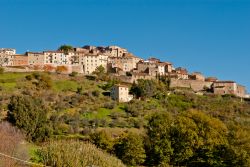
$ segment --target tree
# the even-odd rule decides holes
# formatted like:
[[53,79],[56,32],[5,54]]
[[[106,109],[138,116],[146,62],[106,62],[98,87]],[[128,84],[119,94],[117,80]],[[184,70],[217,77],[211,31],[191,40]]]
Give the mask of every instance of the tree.
[[51,134],[50,127],[49,129],[47,118],[47,114],[48,112],[46,107],[43,103],[41,99],[35,97],[25,96],[23,95],[15,96],[16,95],[12,96],[9,104],[8,105],[8,121],[12,123],[14,125],[23,130],[26,134],[29,140],[36,141],[43,141],[48,138]]
[[133,166],[139,165],[143,165],[141,164],[144,163],[146,156],[144,148],[143,139],[137,134],[130,132],[125,136],[120,139],[118,143],[114,146],[115,148],[115,152],[118,158],[120,158],[125,164]]
[[70,45],[62,45],[57,49],[60,51],[64,51],[62,52],[67,53],[74,50],[74,48]]
[[101,65],[97,67],[93,73],[95,75],[97,75],[98,79],[103,80],[105,80],[106,76],[107,76],[105,70],[105,68]]
[[147,154],[147,162],[146,162],[149,166],[166,165],[170,163],[170,159],[173,153],[173,149],[171,146],[171,140],[170,131],[173,121],[171,115],[167,113],[157,113],[150,117],[150,118],[148,122],[147,131],[147,137],[148,135],[147,142],[146,150]]
[[138,84],[134,83],[133,84],[131,88],[130,92],[136,96],[137,97],[147,98],[152,97],[156,94],[157,90],[157,83],[155,81],[151,80],[146,80],[141,79],[137,80]]
[[110,134],[109,135],[107,131],[101,130],[103,131],[96,132],[90,135],[90,139],[93,144],[94,144],[99,148],[111,153],[113,150],[114,141],[113,140]]
[[[224,155],[219,155],[218,153],[220,149],[222,153],[225,149],[229,150],[227,136],[228,130],[225,124],[218,119],[209,116],[202,112],[194,110],[192,110],[183,115],[187,118],[179,117],[175,127],[175,133],[172,137],[172,141],[176,141],[172,147],[175,148],[177,156],[172,159],[178,158],[173,162],[184,162],[190,166],[224,166],[226,162],[222,162],[221,159],[225,159]],[[180,155],[184,153],[184,156]],[[183,161],[184,159],[189,161]]]
[[185,165],[185,164],[189,159],[189,158],[193,156],[195,152],[200,146],[203,141],[199,138],[198,134],[198,130],[199,130],[196,124],[193,120],[188,117],[182,116],[178,116],[175,121],[174,126],[171,127],[171,146],[173,149],[173,155],[171,159],[171,162],[176,165]]

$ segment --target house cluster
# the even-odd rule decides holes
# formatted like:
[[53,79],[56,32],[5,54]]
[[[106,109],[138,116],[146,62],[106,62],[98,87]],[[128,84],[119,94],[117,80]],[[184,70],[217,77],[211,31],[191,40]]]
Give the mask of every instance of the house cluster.
[[[206,77],[199,72],[189,73],[187,69],[180,67],[175,68],[171,62],[163,62],[156,58],[151,58],[144,60],[132,54],[126,49],[116,46],[99,47],[93,46],[85,46],[66,51],[58,50],[54,51],[32,52],[27,52],[24,54],[16,54],[16,49],[5,49],[7,48],[0,49],[0,65],[4,67],[10,68],[22,66],[31,69],[40,69],[44,70],[44,67],[50,66],[55,68],[59,66],[65,66],[69,73],[74,71],[86,75],[92,74],[96,69],[97,67],[102,66],[109,74],[125,83],[132,83],[137,82],[138,79],[155,79],[164,77],[170,80],[170,87],[181,87],[190,88],[197,92],[208,90],[212,91],[215,94],[223,95],[228,94],[232,94],[239,97],[246,98],[250,97],[246,93],[246,88],[233,81],[221,81],[214,77]],[[126,102],[131,100],[128,89],[125,85],[117,85],[112,88],[111,95],[114,99],[122,102]]]

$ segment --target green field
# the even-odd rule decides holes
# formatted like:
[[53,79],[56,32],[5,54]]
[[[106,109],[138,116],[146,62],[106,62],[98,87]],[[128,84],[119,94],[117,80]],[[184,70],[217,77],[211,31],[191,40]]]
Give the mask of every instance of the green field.
[[54,90],[59,92],[64,91],[76,91],[79,86],[79,84],[77,82],[68,80],[61,80],[53,82],[53,88]]

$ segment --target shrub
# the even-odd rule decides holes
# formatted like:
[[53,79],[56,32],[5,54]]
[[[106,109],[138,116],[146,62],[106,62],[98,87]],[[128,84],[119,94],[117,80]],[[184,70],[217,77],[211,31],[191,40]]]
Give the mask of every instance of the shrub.
[[76,77],[78,74],[79,73],[74,71],[70,74],[69,75],[69,76],[74,77]]
[[52,80],[50,76],[45,74],[37,73],[39,72],[35,72],[30,75],[28,75],[25,77],[28,81],[32,81],[32,85],[33,83],[37,88],[38,89],[48,89],[52,87]]
[[4,68],[2,67],[0,67],[0,74],[3,74],[4,72]]
[[104,108],[110,109],[114,109],[116,105],[116,103],[114,102],[108,102],[104,104]]
[[103,131],[96,132],[90,135],[90,141],[94,144],[99,148],[111,153],[113,149],[114,142],[111,136],[112,135],[107,132],[108,131],[101,130]]
[[105,153],[98,149],[93,145],[89,143],[82,143],[84,142],[70,140],[68,141],[60,140],[62,141],[52,141],[46,144],[43,148],[38,150],[37,154],[40,158],[40,162],[49,166],[57,167],[61,167],[66,165],[70,167],[96,166],[109,167],[125,167],[120,160]]
[[36,141],[43,141],[51,135],[51,133],[47,120],[47,110],[41,99],[22,95],[23,96],[12,96],[9,104],[8,105],[8,120],[16,126],[20,128],[25,131],[27,136],[29,140]]
[[96,97],[99,97],[100,95],[100,91],[96,90],[94,90],[93,92],[92,90],[92,95]]
[[69,69],[65,66],[57,66],[56,68],[56,72],[60,74],[63,73],[67,72],[68,70]]

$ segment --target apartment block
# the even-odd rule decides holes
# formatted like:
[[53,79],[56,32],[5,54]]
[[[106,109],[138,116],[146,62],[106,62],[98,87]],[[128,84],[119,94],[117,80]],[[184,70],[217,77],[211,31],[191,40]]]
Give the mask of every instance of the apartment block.
[[47,64],[55,66],[60,65],[58,66],[63,65],[70,65],[71,63],[71,57],[74,56],[74,52],[64,53],[66,52],[60,51],[45,51],[43,52],[44,54],[44,58],[45,64]]
[[91,74],[95,71],[97,67],[102,66],[107,70],[107,68],[108,56],[104,55],[99,55],[101,54],[96,55],[90,54],[89,54],[82,56],[80,59],[80,64],[84,65],[83,66],[83,70],[85,74]]

